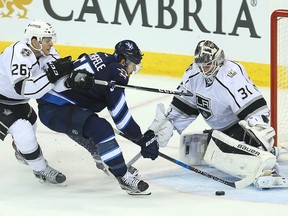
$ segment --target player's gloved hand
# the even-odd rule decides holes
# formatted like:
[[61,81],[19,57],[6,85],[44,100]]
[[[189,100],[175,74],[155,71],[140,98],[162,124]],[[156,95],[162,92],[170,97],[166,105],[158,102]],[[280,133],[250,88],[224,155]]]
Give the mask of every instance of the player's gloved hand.
[[135,140],[135,143],[139,145],[141,148],[141,155],[145,158],[150,158],[153,160],[155,160],[158,156],[159,152],[159,148],[157,140],[155,134],[152,130],[147,130],[142,137],[137,140]]
[[172,137],[174,128],[172,124],[166,117],[165,112],[165,108],[163,104],[162,103],[158,103],[156,109],[155,117],[152,123],[149,128],[150,130],[154,131],[157,136],[157,140],[159,144],[160,147],[165,147],[170,139]]
[[83,69],[79,69],[81,70],[76,70],[71,73],[65,82],[65,86],[68,88],[76,89],[80,90],[84,90],[91,89],[94,85],[94,78],[93,74]]
[[252,139],[256,141],[263,150],[271,152],[274,142],[275,130],[267,124],[257,124],[253,126],[246,121],[245,120],[241,120],[239,123],[239,124]]
[[71,60],[72,59],[71,56],[66,56],[68,57],[58,59],[54,61],[47,63],[47,68],[45,71],[47,75],[48,79],[51,83],[54,83],[61,78],[66,75],[70,74],[73,69],[73,64]]

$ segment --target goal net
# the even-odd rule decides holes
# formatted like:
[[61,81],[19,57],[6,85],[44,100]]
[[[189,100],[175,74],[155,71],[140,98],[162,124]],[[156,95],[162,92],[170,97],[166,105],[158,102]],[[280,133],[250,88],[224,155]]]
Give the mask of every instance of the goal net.
[[270,73],[271,90],[270,94],[271,98],[270,104],[271,108],[271,124],[274,128],[276,132],[275,145],[288,147],[288,10],[277,10],[272,13],[271,18],[271,29],[270,46]]

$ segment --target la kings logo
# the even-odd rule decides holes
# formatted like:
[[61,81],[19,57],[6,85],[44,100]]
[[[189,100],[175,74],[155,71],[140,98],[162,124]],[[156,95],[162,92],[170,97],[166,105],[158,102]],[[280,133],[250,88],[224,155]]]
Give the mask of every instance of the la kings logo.
[[3,112],[3,114],[7,116],[11,114],[13,112],[9,109],[4,109]]
[[20,52],[23,57],[29,57],[32,53],[32,51],[26,48],[23,48]]
[[196,94],[197,107],[199,111],[206,120],[210,119],[213,115],[212,111],[211,110],[211,102],[209,98],[206,98],[200,95]]

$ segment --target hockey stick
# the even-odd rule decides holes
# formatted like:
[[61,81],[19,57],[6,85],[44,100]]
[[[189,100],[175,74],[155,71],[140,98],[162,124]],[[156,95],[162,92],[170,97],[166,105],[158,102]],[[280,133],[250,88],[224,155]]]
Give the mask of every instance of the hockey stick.
[[133,165],[131,164],[133,164],[142,156],[140,152],[137,154],[126,164],[128,168],[129,167]]
[[[188,165],[167,155],[160,152],[159,151],[159,156],[167,160],[184,168],[192,171],[207,177],[226,185],[235,188],[243,188],[248,186],[252,183],[253,183],[255,179],[255,175],[253,174],[249,175],[251,176],[246,176],[245,178],[238,181],[234,182],[227,181],[218,177],[208,173],[204,171]],[[129,139],[120,131],[116,129],[114,129],[114,132],[119,135],[133,142]]]
[[124,88],[138,90],[153,92],[160,93],[176,95],[182,96],[180,95],[187,96],[193,96],[193,94],[192,93],[184,92],[179,92],[171,90],[159,89],[147,87],[138,86],[128,85],[122,86],[124,85],[119,85],[113,82],[110,82],[102,80],[94,80],[94,83],[100,85],[109,86],[111,88],[116,88],[114,87],[120,88]]
[[250,176],[248,176],[241,180],[234,182],[227,181],[218,177],[208,173],[204,171],[188,165],[182,162],[160,152],[159,151],[159,156],[166,159],[171,162],[176,164],[182,167],[197,173],[212,179],[221,183],[229,186],[235,188],[243,188],[248,186],[252,183],[253,183],[255,178],[254,174]]

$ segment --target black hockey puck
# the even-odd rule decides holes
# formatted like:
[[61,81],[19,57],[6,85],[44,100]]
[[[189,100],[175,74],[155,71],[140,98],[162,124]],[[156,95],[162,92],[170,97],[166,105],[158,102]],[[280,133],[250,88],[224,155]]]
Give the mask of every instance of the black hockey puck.
[[224,196],[225,195],[225,191],[216,191],[215,194],[217,196]]

